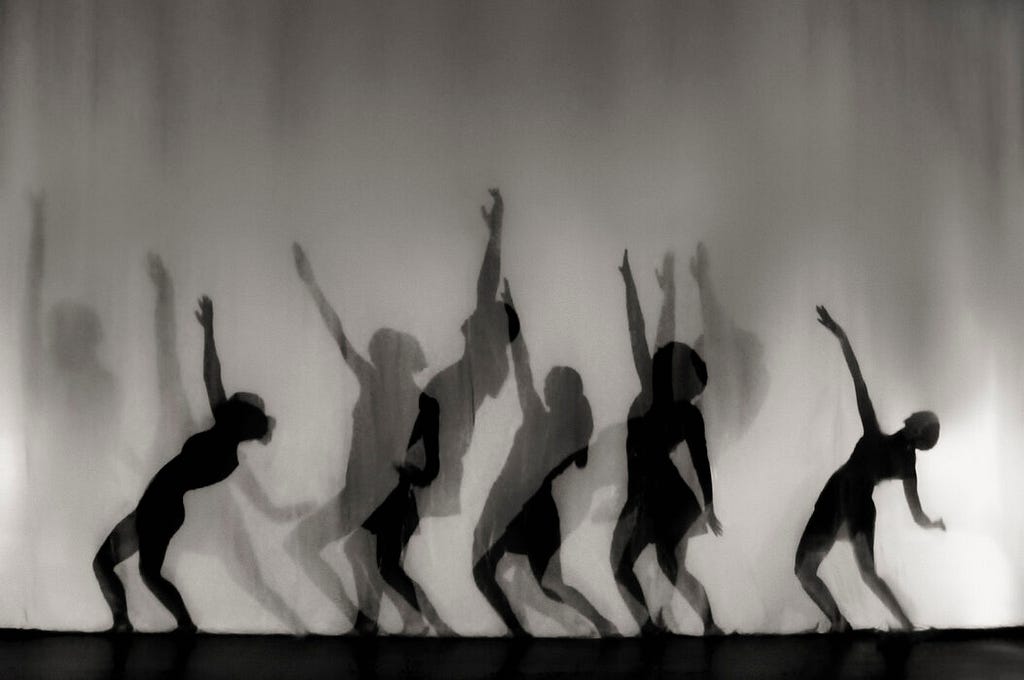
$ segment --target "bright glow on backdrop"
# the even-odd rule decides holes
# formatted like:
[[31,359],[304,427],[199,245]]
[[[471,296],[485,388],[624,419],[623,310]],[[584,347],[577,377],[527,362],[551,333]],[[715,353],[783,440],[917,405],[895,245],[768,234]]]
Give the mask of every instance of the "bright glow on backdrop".
[[[918,529],[895,481],[878,488],[877,566],[919,626],[999,626],[1023,622],[1021,530],[1024,237],[1022,80],[1024,9],[1016,3],[858,5],[819,3],[371,3],[46,1],[10,0],[0,18],[0,319],[0,561],[0,626],[99,629],[111,623],[90,563],[104,537],[183,441],[162,436],[152,289],[145,255],[158,252],[175,284],[176,342],[189,409],[199,428],[210,421],[202,377],[203,334],[192,315],[197,296],[211,296],[226,389],[258,391],[279,423],[270,445],[244,444],[240,457],[283,516],[258,511],[235,479],[188,495],[186,526],[171,544],[168,570],[201,628],[222,631],[284,630],[296,623],[260,591],[276,591],[305,630],[341,633],[350,625],[284,547],[306,507],[329,500],[343,485],[359,389],[295,270],[290,244],[300,242],[355,348],[364,353],[376,328],[392,327],[416,336],[429,366],[416,377],[420,386],[460,357],[488,232],[478,212],[499,185],[506,203],[500,274],[511,282],[538,391],[551,366],[570,365],[580,373],[595,423],[589,464],[555,483],[565,540],[561,553],[565,577],[626,633],[636,629],[613,582],[608,554],[613,522],[624,499],[626,413],[637,392],[619,263],[628,250],[652,342],[662,297],[655,274],[667,249],[676,252],[677,338],[690,343],[712,332],[688,262],[703,241],[720,312],[762,349],[761,395],[738,391],[728,373],[750,358],[724,350],[709,358],[710,381],[703,398],[717,511],[726,533],[695,537],[686,556],[724,630],[794,632],[823,621],[792,571],[795,547],[821,487],[852,450],[860,431],[852,384],[836,342],[815,320],[814,305],[825,303],[851,336],[884,431],[895,431],[913,410],[932,409],[943,423],[938,446],[917,458],[923,510],[946,521],[946,533]],[[472,580],[474,528],[523,418],[512,373],[498,393],[480,406],[465,463],[459,515],[424,518],[406,553],[406,567],[457,634],[501,634],[506,629]],[[60,371],[51,310],[67,299],[91,309],[103,334],[96,349],[103,379]],[[860,580],[851,549],[841,543],[820,570],[853,625],[886,627],[894,621]],[[31,195],[45,193],[46,231],[37,344],[30,329]],[[133,559],[120,568],[136,628],[166,628],[172,621],[140,583]],[[499,579],[524,602],[543,599],[522,558],[513,554],[499,564]],[[524,618],[540,634],[587,633],[534,603]],[[322,552],[351,595],[355,588],[341,542]],[[678,629],[699,632],[699,619],[678,594],[670,606]],[[664,590],[646,553],[637,568],[647,591]],[[389,597],[382,626],[397,631],[402,622]],[[673,457],[688,467],[685,445]]]

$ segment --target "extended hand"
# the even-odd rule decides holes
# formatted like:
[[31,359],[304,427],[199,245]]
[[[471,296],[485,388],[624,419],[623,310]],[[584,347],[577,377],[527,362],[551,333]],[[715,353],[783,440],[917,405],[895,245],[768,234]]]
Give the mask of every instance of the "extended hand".
[[307,283],[314,283],[314,276],[311,265],[301,245],[295,242],[292,247],[295,264],[298,273],[301,279]]
[[198,299],[198,308],[195,312],[195,315],[200,324],[207,330],[212,329],[213,325],[213,305],[212,301],[209,297],[204,295]]
[[488,191],[492,198],[492,207],[490,211],[485,206],[481,206],[481,212],[484,220],[492,230],[501,224],[503,213],[503,200],[498,188],[490,188]]
[[151,280],[156,287],[161,289],[167,287],[170,282],[170,277],[162,260],[158,254],[151,252],[147,254],[148,273]]
[[942,531],[946,531],[946,527],[943,520],[941,518],[933,521],[929,521],[924,528],[931,529],[937,529]]
[[626,277],[631,275],[631,270],[628,258],[628,248],[624,252],[622,262],[618,268],[625,278]]
[[721,536],[724,530],[720,521],[714,511],[713,505],[709,504],[705,509],[705,519],[707,527],[717,536]]
[[843,333],[842,329],[834,319],[830,315],[825,307],[820,305],[815,308],[818,314],[818,322],[828,329],[829,331],[838,336]]

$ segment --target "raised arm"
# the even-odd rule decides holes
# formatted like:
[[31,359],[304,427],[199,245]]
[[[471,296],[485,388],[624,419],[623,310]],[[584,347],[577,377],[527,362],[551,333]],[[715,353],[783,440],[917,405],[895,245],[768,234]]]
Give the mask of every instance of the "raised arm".
[[879,425],[863,378],[856,358],[845,332],[839,324],[834,321],[824,306],[817,306],[818,321],[837,337],[839,341],[854,383],[858,408],[863,428],[865,433],[879,433]]
[[345,334],[339,317],[324,295],[317,282],[308,259],[303,249],[298,243],[293,243],[293,252],[297,271],[313,298],[324,322],[337,343],[343,358],[352,370],[358,375],[372,371],[372,365],[354,348]]
[[155,316],[156,359],[159,395],[161,402],[161,436],[177,438],[191,430],[193,425],[183,384],[177,346],[176,322],[174,312],[174,297],[173,282],[160,257],[151,252],[148,256],[148,272],[156,293]]
[[401,478],[405,479],[415,486],[424,487],[430,484],[437,476],[439,472],[439,429],[440,407],[437,400],[424,393],[419,397],[419,412],[412,431],[407,448],[410,449],[421,443],[424,448],[424,466],[422,470],[409,463],[395,466]]
[[[511,345],[511,349],[519,399],[522,412],[525,414],[533,410],[544,407],[534,384],[527,345],[521,328]],[[502,295],[503,302],[510,307],[515,308],[507,279],[505,279]]]
[[942,519],[932,520],[923,512],[918,492],[918,488],[916,475],[903,480],[904,491],[908,506],[915,522],[918,526],[928,529],[936,529],[945,530],[945,525]]
[[714,511],[713,485],[707,448],[704,419],[699,409],[690,406],[687,410],[688,415],[686,425],[686,440],[694,467],[702,493],[704,505],[704,515],[709,528],[717,535],[721,535],[722,527]]
[[41,193],[31,196],[31,229],[27,268],[26,295],[24,314],[23,343],[23,363],[25,396],[30,405],[38,403],[44,355],[41,321],[41,295],[44,271],[45,235],[45,204]]
[[709,260],[706,247],[703,243],[699,243],[695,254],[690,261],[690,272],[697,284],[701,308],[701,314],[706,346],[710,346],[720,342],[724,333],[725,316],[717,301],[711,281]]
[[490,211],[482,205],[481,212],[489,232],[489,239],[478,278],[477,287],[477,309],[494,301],[499,287],[501,268],[501,235],[504,209],[502,196],[497,188],[490,188],[489,192],[493,202]]
[[664,254],[662,269],[655,272],[658,283],[663,293],[663,299],[656,339],[656,347],[659,348],[675,340],[676,327],[675,318],[676,292],[674,273],[674,255],[670,250]]
[[215,344],[213,325],[213,307],[212,300],[206,296],[202,296],[198,302],[198,308],[195,313],[197,319],[204,329],[204,351],[203,366],[204,380],[211,410],[215,412],[227,400],[221,377],[221,367]]
[[652,360],[646,337],[645,324],[628,258],[628,249],[623,254],[622,264],[619,268],[625,284],[627,315],[634,363],[644,393],[653,394]]

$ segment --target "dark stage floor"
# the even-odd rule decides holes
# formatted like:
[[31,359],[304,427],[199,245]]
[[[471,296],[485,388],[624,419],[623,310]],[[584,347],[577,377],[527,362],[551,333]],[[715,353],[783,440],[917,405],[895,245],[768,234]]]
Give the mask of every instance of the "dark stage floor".
[[437,678],[442,679],[513,677],[540,678],[955,678],[1024,678],[1024,628],[983,631],[918,632],[910,635],[859,633],[845,635],[733,636],[711,639],[679,637],[649,639],[565,640],[354,638],[200,635],[190,639],[166,635],[138,635],[120,638],[97,635],[51,633],[35,631],[7,631],[0,633],[0,677],[7,679],[112,678],[262,679],[307,678]]

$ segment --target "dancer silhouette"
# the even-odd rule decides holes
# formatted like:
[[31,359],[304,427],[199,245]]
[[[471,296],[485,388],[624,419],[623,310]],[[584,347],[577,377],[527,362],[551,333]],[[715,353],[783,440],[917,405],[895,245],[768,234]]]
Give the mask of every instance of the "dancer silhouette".
[[[714,511],[711,473],[707,455],[703,418],[698,408],[691,403],[703,390],[707,382],[706,368],[700,356],[687,345],[673,341],[658,348],[652,360],[647,344],[644,321],[626,251],[620,268],[626,287],[627,312],[634,362],[641,384],[641,391],[631,405],[627,422],[627,498],[613,533],[611,556],[613,573],[625,602],[645,633],[665,631],[663,619],[655,620],[634,572],[635,563],[646,546],[654,544],[659,565],[667,578],[683,595],[702,619],[705,634],[721,632],[713,620],[706,594],[701,583],[684,567],[688,538],[707,527],[720,536],[722,528]],[[685,440],[701,487],[704,503],[703,509],[669,457],[673,449]]]
[[124,587],[114,571],[114,567],[135,553],[139,552],[139,570],[144,583],[173,615],[181,632],[194,632],[196,628],[178,590],[161,572],[168,545],[185,520],[184,496],[187,492],[223,481],[239,466],[237,448],[240,443],[251,440],[269,441],[275,421],[266,415],[262,399],[255,394],[242,392],[226,397],[214,338],[212,301],[206,296],[200,300],[196,316],[204,330],[204,379],[210,405],[215,421],[214,426],[189,438],[178,455],[160,469],[148,485],[135,510],[118,523],[100,548],[93,562],[93,570],[113,615],[113,632],[126,632],[132,629],[128,616]]
[[[421,633],[429,622],[440,635],[452,633],[423,591],[402,568],[406,546],[417,528],[421,517],[450,515],[459,513],[463,458],[469,446],[477,410],[487,396],[497,396],[508,374],[507,346],[519,333],[519,320],[513,308],[495,299],[500,278],[500,243],[504,206],[498,189],[491,189],[492,209],[480,208],[489,232],[489,239],[478,280],[476,309],[462,327],[465,343],[464,355],[429,381],[419,400],[419,411],[409,442],[406,461],[399,465],[399,483],[363,526],[376,537],[377,562],[383,579],[398,595],[407,633]],[[422,469],[414,464],[420,460],[424,461]]]
[[104,329],[96,309],[80,300],[65,299],[55,302],[44,315],[43,299],[48,245],[60,241],[61,232],[48,224],[46,199],[40,194],[32,197],[23,342],[24,406],[26,425],[27,518],[30,535],[37,538],[31,545],[31,575],[26,596],[31,605],[29,623],[38,628],[88,627],[102,606],[93,589],[93,578],[87,564],[108,520],[123,510],[122,488],[128,471],[124,459],[120,390],[117,377],[103,359]]
[[[496,571],[500,560],[506,553],[526,555],[537,584],[550,599],[570,606],[591,622],[601,635],[615,635],[617,630],[583,595],[564,581],[558,551],[562,543],[559,514],[550,486],[572,463],[581,469],[587,463],[589,440],[593,430],[591,410],[579,374],[570,367],[553,367],[546,377],[543,402],[534,386],[528,351],[522,331],[511,346],[519,399],[523,418],[501,472],[492,487],[477,525],[474,538],[474,578],[479,588],[515,636],[526,635],[526,630],[515,615],[507,597],[498,584]],[[506,279],[503,301],[514,310],[512,296]]]
[[[345,333],[340,319],[320,289],[306,254],[298,244],[293,244],[293,250],[297,272],[311,294],[325,323],[338,345],[341,355],[358,380],[359,396],[353,410],[353,427],[344,488],[300,521],[286,540],[286,548],[314,583],[353,622],[356,630],[363,633],[375,633],[383,585],[376,566],[374,538],[359,528],[395,487],[399,479],[393,465],[405,459],[407,433],[411,431],[417,415],[420,391],[413,377],[427,366],[419,342],[411,335],[387,328],[376,331],[369,342],[369,361],[353,347]],[[346,537],[345,551],[353,570],[357,594],[357,603],[350,600],[338,575],[321,554],[326,545]]]
[[[202,531],[192,531],[187,527],[177,535],[176,543],[182,553],[193,552],[209,556],[221,563],[226,573],[235,583],[280,620],[291,632],[298,633],[304,628],[300,619],[289,604],[269,585],[260,565],[255,546],[246,526],[243,509],[230,487],[238,487],[257,511],[265,517],[277,521],[291,520],[301,515],[302,507],[280,507],[271,500],[248,465],[242,464],[226,483],[205,491],[190,504],[192,516],[201,519]],[[148,273],[155,290],[155,336],[160,416],[154,450],[162,453],[171,450],[199,428],[192,417],[182,380],[178,354],[173,281],[161,258],[151,253],[147,260]],[[171,557],[168,567],[173,574],[175,560]]]
[[863,432],[850,457],[829,479],[819,496],[798,545],[795,563],[795,572],[806,592],[827,617],[832,631],[848,631],[849,625],[824,583],[817,574],[818,568],[844,529],[852,543],[860,574],[868,586],[896,618],[903,629],[911,630],[912,624],[889,587],[877,573],[874,558],[874,538],[876,510],[872,497],[874,487],[883,480],[902,479],[906,499],[915,522],[923,528],[946,530],[942,519],[933,521],[923,512],[918,493],[916,471],[916,450],[930,450],[938,441],[939,423],[936,415],[929,411],[915,412],[904,421],[904,427],[894,434],[886,434],[881,431],[857,360],[844,329],[832,319],[825,307],[817,306],[818,321],[838,339],[853,380]]

